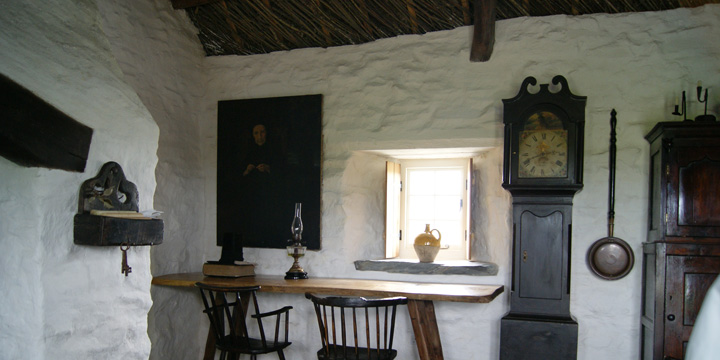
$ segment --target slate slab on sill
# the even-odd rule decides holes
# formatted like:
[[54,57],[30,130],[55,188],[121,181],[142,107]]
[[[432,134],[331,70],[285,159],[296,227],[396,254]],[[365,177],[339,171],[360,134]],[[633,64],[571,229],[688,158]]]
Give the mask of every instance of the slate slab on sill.
[[365,271],[381,271],[393,273],[445,275],[491,276],[497,274],[499,268],[496,264],[489,262],[458,260],[442,261],[438,261],[430,263],[421,263],[417,260],[405,259],[384,259],[380,260],[358,260],[354,262],[356,270]]

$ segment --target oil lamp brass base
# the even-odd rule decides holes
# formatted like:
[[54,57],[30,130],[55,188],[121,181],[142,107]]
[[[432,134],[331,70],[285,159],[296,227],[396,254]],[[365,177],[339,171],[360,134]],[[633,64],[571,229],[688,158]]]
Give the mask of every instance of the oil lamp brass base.
[[307,272],[301,271],[287,271],[286,274],[285,279],[292,280],[304,279],[308,279],[308,275]]
[[308,279],[307,271],[306,273],[299,263],[299,258],[304,256],[306,249],[306,247],[299,244],[300,243],[296,243],[292,245],[287,247],[288,256],[293,257],[294,261],[290,269],[286,273],[285,279],[295,280],[300,279]]
[[307,279],[308,277],[307,272],[304,271],[304,270],[299,264],[296,257],[294,262],[292,266],[286,273],[285,279],[293,280],[302,279]]

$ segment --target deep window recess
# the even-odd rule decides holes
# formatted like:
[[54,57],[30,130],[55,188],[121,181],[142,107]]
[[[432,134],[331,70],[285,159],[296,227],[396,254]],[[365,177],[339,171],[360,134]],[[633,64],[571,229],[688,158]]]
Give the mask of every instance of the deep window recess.
[[[417,259],[413,246],[414,238],[424,231],[426,224],[430,224],[430,229],[437,229],[441,234],[441,250],[435,260],[447,260],[468,259],[470,252],[470,233],[471,225],[470,202],[471,176],[472,163],[470,158],[458,158],[454,159],[423,159],[403,160],[396,163],[387,161],[386,212],[386,258]],[[436,237],[438,232],[432,232]]]

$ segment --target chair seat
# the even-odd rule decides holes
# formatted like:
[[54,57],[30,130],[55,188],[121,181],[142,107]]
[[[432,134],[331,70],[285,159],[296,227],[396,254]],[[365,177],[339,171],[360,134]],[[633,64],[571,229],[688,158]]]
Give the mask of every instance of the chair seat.
[[267,346],[265,347],[260,339],[250,338],[247,339],[249,346],[248,346],[243,342],[246,340],[227,335],[223,337],[215,346],[220,350],[233,353],[256,354],[262,354],[276,352],[289,346],[292,342],[280,342],[266,341]]
[[397,351],[393,349],[387,350],[383,350],[371,349],[369,356],[367,348],[358,348],[356,353],[356,349],[353,347],[348,347],[344,348],[340,346],[331,347],[328,356],[323,348],[317,352],[317,358],[320,360],[348,360],[352,359],[363,360],[384,360],[395,359],[397,355]]

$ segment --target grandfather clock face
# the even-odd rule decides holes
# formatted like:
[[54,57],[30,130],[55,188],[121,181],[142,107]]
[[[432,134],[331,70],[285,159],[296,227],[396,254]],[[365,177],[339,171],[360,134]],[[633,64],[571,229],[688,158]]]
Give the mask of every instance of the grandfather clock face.
[[[582,175],[585,111],[586,98],[572,94],[564,77],[557,75],[552,80],[554,88],[552,92],[549,84],[538,84],[535,78],[529,77],[524,80],[517,95],[509,99],[503,99],[504,107],[503,121],[505,125],[504,147],[503,187],[515,195],[523,194],[541,196],[551,196],[555,194],[569,194],[579,191],[582,187]],[[531,91],[531,86],[541,89]]]
[[563,127],[562,122],[558,116],[552,112],[546,111],[537,111],[527,118],[523,130],[518,133],[518,178],[566,178],[568,171],[568,132]]

